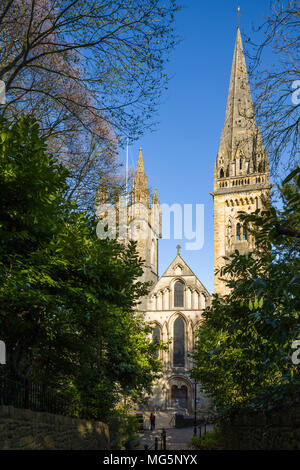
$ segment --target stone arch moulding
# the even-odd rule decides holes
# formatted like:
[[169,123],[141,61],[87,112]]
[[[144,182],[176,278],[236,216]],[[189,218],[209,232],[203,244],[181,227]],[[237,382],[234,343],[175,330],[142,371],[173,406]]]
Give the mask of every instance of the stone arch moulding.
[[[170,282],[169,287],[172,288],[173,288],[175,283],[178,281],[179,281],[183,282],[186,287],[186,282],[182,276],[176,275]],[[179,266],[177,263],[176,267]]]
[[206,307],[208,303],[207,300],[207,296],[205,292],[203,291],[201,291],[199,296],[200,308],[200,309],[204,310]]
[[155,328],[157,325],[160,329],[162,333],[163,327],[163,325],[157,320],[151,320],[150,323],[151,328]]
[[186,327],[187,327],[189,322],[184,313],[180,311],[175,311],[170,317],[167,323],[168,323],[168,329],[171,333],[173,326],[173,325],[175,321],[178,316],[181,316],[185,323]]
[[200,305],[200,291],[198,287],[196,287],[193,289],[192,296],[192,309],[195,310],[199,310],[201,308]]
[[205,320],[202,318],[200,318],[193,326],[193,347],[195,347],[196,342],[197,338],[196,336],[199,329],[204,323]]
[[174,270],[176,276],[180,276],[181,275],[183,271],[183,267],[182,264],[178,263],[173,267],[173,271]]
[[[159,335],[159,341],[164,341],[163,329],[161,324],[158,321],[154,320],[150,322],[150,324],[153,329],[152,334],[152,340],[154,340],[155,336],[155,330],[158,329]],[[162,360],[163,358],[163,352],[160,348],[158,351],[158,356],[156,357],[160,357]]]
[[193,385],[193,383],[187,376],[183,376],[176,374],[174,374],[169,377],[167,382],[168,382],[169,385],[174,385],[183,383],[189,387]]
[[198,331],[198,330],[203,324],[205,320],[203,318],[199,320],[194,324],[193,328],[194,334]]
[[181,407],[182,408],[189,408],[191,403],[193,386],[191,382],[185,377],[180,376],[176,375],[171,376],[167,382],[168,386],[168,400],[169,404]]

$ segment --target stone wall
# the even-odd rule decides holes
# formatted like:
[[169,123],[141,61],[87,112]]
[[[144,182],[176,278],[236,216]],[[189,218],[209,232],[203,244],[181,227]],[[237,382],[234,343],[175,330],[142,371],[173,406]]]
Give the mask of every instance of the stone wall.
[[101,450],[109,448],[109,433],[107,425],[98,421],[89,421],[42,412],[35,412],[30,410],[18,409],[11,406],[0,406],[0,450],[20,449],[25,450],[42,450],[46,449],[61,450]]
[[300,450],[300,406],[298,403],[296,406],[286,409],[275,410],[266,414],[262,412],[250,413],[245,413],[234,416],[221,424],[222,443],[225,449],[229,450]]

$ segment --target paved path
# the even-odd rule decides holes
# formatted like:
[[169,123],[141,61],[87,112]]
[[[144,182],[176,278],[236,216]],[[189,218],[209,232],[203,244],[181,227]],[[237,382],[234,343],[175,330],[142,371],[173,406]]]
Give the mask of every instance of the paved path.
[[[143,449],[145,444],[149,445],[149,450],[154,449],[155,436],[158,438],[158,445],[160,450],[160,444],[161,434],[163,427],[166,431],[166,438],[167,450],[185,450],[190,449],[189,444],[190,446],[191,439],[193,435],[193,427],[189,427],[177,429],[175,428],[173,423],[171,420],[174,415],[174,412],[157,412],[156,415],[156,429],[153,431],[146,430],[139,434],[140,441]],[[149,417],[150,413],[144,413],[144,419],[145,427],[148,427],[149,421]]]

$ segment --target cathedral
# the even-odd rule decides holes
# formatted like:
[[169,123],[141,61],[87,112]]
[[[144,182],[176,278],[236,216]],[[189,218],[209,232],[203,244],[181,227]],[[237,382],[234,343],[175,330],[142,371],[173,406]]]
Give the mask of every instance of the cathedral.
[[[206,412],[209,408],[210,402],[201,389],[201,384],[194,383],[189,374],[192,364],[189,354],[194,348],[197,330],[202,320],[202,312],[211,302],[211,295],[182,257],[179,244],[176,255],[162,276],[158,278],[158,244],[160,236],[161,222],[158,196],[156,189],[150,201],[147,177],[145,171],[142,152],[140,148],[137,166],[133,179],[131,199],[128,209],[127,221],[130,237],[136,240],[139,254],[145,262],[142,281],[152,281],[152,289],[146,298],[142,299],[138,309],[152,326],[154,339],[168,342],[168,350],[160,353],[164,368],[163,376],[156,385],[149,400],[150,406],[164,409],[174,407],[191,412],[194,408],[194,401],[197,396],[197,410]],[[240,31],[238,27],[234,51],[224,125],[221,135],[214,170],[213,204],[214,210],[214,292],[222,296],[229,291],[220,275],[220,270],[225,262],[224,258],[237,249],[241,254],[252,250],[254,241],[245,224],[241,223],[238,218],[238,211],[252,212],[261,206],[264,198],[268,198],[270,188],[268,159],[264,149],[259,128],[255,121],[254,112]]]

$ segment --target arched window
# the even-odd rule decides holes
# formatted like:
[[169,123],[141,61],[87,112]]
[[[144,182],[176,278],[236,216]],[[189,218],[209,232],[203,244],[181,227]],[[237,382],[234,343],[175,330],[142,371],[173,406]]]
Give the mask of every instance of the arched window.
[[173,335],[173,363],[174,367],[185,367],[185,326],[184,321],[180,316],[175,320],[173,330],[174,328]]
[[[160,329],[158,325],[156,325],[154,329],[152,334],[153,342],[159,343],[161,339],[161,334]],[[159,357],[159,351],[157,351],[156,356]]]
[[243,240],[248,240],[248,235],[247,226],[246,222],[243,226]]
[[226,171],[226,177],[229,177],[229,166],[228,164]]
[[224,171],[222,168],[220,171],[220,178],[224,178]]
[[240,169],[242,169],[242,159],[240,159]]
[[184,283],[181,281],[177,281],[174,286],[174,307],[183,307],[184,305]]
[[236,227],[236,238],[239,242],[241,239],[241,227],[239,222]]

